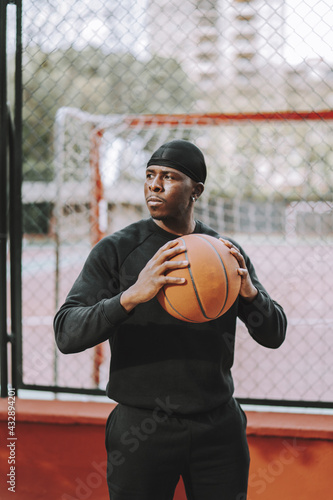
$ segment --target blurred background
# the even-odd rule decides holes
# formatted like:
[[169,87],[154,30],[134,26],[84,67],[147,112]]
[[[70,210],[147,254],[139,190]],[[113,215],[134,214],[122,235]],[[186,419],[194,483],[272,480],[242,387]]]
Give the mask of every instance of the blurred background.
[[[104,395],[108,378],[109,350],[107,344],[77,355],[63,356],[55,347],[52,323],[55,311],[61,305],[93,245],[103,236],[147,215],[143,194],[145,163],[157,146],[175,137],[193,140],[204,152],[209,171],[206,189],[195,215],[225,236],[234,237],[251,257],[259,278],[272,297],[284,307],[289,323],[286,342],[277,352],[257,345],[239,323],[233,372],[237,398],[246,403],[298,406],[333,407],[332,342],[333,325],[332,258],[333,232],[333,9],[329,0],[124,0],[120,2],[105,0],[22,0],[23,173],[22,196],[23,231],[22,252],[22,332],[18,332],[18,384],[21,392],[35,390],[50,394]],[[7,5],[7,76],[8,100],[15,108],[15,78],[16,6]]]

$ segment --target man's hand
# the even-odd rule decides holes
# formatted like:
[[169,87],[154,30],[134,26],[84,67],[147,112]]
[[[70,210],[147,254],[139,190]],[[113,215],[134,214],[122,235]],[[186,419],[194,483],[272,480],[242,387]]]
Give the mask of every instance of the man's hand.
[[140,273],[135,284],[122,293],[120,302],[124,309],[129,312],[137,305],[148,301],[155,297],[161,288],[166,284],[182,284],[186,282],[184,278],[166,276],[165,272],[176,269],[188,267],[188,261],[181,260],[177,261],[170,261],[171,258],[185,251],[185,247],[179,243],[179,240],[173,240],[160,248],[152,258],[147,263]]
[[231,242],[222,238],[218,238],[230,249],[230,252],[237,260],[239,264],[238,273],[241,278],[241,285],[239,294],[247,301],[252,302],[257,295],[258,291],[254,286],[252,282],[247,268],[245,262],[243,255],[240,252]]

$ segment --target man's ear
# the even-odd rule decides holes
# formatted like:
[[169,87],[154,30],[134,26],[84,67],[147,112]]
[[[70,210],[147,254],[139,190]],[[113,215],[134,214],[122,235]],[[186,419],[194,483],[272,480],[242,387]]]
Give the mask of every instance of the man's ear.
[[197,200],[200,197],[204,190],[204,184],[201,182],[197,183],[196,183],[193,190],[193,195]]

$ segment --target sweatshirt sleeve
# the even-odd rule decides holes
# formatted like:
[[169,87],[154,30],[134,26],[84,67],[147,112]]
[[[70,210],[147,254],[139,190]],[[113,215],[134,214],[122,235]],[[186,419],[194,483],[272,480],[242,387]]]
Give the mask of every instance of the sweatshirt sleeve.
[[279,304],[270,297],[268,293],[258,279],[253,264],[242,248],[237,245],[244,257],[253,285],[258,289],[258,296],[250,303],[241,297],[239,299],[239,305],[238,316],[245,324],[251,336],[261,345],[268,348],[278,348],[285,340],[287,325],[287,319],[283,309]]
[[111,337],[116,327],[130,316],[120,304],[121,291],[119,284],[119,272],[117,268],[117,257],[116,252],[112,252],[112,245],[108,245],[103,241],[94,247],[87,259],[81,272],[69,293],[65,301],[56,314],[54,320],[54,328],[56,343],[60,351],[66,354],[79,352],[103,342]]

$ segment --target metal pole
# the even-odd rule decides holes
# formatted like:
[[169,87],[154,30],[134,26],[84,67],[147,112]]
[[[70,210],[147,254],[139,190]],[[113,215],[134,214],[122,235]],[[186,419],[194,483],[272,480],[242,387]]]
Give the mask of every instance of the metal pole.
[[0,381],[1,385],[0,394],[1,397],[7,397],[8,393],[8,370],[7,347],[7,247],[7,221],[8,211],[7,188],[7,143],[8,139],[7,134],[8,127],[7,116],[7,88],[6,45],[6,38],[7,32],[6,28],[7,22],[7,2],[1,1],[0,4],[0,366]]
[[11,372],[12,386],[17,389],[22,385],[22,380],[23,376],[22,371],[22,198],[21,194],[22,186],[22,0],[16,0],[16,50],[15,73],[15,111],[14,115],[13,140],[10,157],[10,171],[9,176],[10,186],[9,209],[10,216],[9,223],[10,254],[11,270],[11,334],[10,338],[11,344]]

